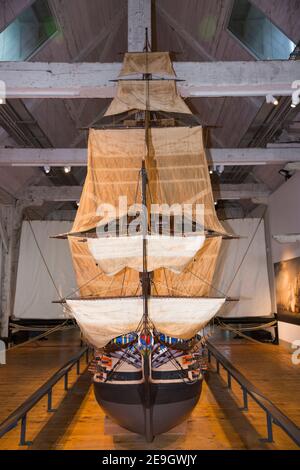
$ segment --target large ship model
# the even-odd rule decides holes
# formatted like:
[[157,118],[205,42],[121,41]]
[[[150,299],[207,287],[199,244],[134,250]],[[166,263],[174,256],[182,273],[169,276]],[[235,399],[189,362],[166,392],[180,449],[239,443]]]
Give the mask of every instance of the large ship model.
[[93,347],[95,352],[93,381],[96,399],[106,414],[121,426],[152,441],[154,437],[169,430],[187,418],[200,397],[203,377],[203,329],[219,310],[226,299],[213,292],[212,282],[222,238],[228,235],[216,215],[204,145],[201,126],[177,91],[177,80],[169,54],[164,52],[148,52],[147,47],[143,53],[126,53],[117,85],[116,95],[102,120],[89,130],[87,175],[74,224],[68,237],[78,284],[79,297],[66,299],[66,311],[76,320],[87,343]]

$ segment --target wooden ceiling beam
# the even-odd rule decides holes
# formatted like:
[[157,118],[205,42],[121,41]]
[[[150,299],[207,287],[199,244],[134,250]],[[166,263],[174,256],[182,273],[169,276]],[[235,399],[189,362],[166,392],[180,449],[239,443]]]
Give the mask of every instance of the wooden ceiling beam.
[[[240,62],[177,62],[173,64],[178,78],[183,80],[179,85],[181,95],[186,97],[265,96],[269,94],[276,96],[291,96],[294,91],[292,84],[300,78],[300,61],[258,61]],[[0,79],[6,83],[6,98],[111,98],[115,96],[116,86],[111,80],[118,77],[121,67],[121,63],[50,63],[28,62],[1,62],[0,67]]]
[[[0,148],[0,166],[14,166],[21,167],[25,166],[36,167],[42,167],[47,165],[55,167],[68,166],[87,166],[87,152],[86,148]],[[233,166],[258,165],[286,165],[286,163],[300,162],[300,148],[283,148],[249,148],[227,149],[212,148],[207,150],[208,164],[213,165]]]
[[128,52],[142,52],[144,48],[145,44],[145,30],[147,27],[148,33],[148,40],[151,49],[151,0],[128,0]]
[[[82,186],[32,186],[18,194],[18,199],[24,201],[28,204],[31,202],[33,206],[42,201],[63,202],[61,201],[70,202],[79,201],[82,190]],[[216,200],[229,200],[250,199],[260,197],[268,197],[271,193],[265,184],[222,184],[217,188],[213,188],[214,194]]]

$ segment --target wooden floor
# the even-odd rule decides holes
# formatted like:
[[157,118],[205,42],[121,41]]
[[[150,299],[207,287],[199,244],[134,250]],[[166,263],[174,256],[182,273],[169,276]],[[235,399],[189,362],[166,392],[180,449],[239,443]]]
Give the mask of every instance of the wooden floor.
[[[187,449],[298,449],[278,427],[274,426],[275,444],[269,444],[263,441],[266,436],[265,415],[255,404],[249,401],[250,409],[248,413],[240,411],[242,404],[240,389],[234,385],[232,391],[228,391],[225,380],[213,370],[208,374],[199,403],[190,418],[184,435],[172,434],[160,436],[151,444],[147,444],[141,437],[131,434],[110,436],[105,434],[104,425],[105,417],[94,398],[90,375],[86,370],[76,381],[76,375],[70,377],[70,381],[73,385],[68,393],[64,393],[62,380],[54,389],[54,405],[58,410],[54,413],[47,413],[45,399],[29,413],[27,439],[35,442],[28,448],[35,449],[147,449]],[[230,339],[225,340],[216,334],[215,341],[242,372],[249,378],[284,411],[296,422],[300,418],[300,384],[299,369],[291,364],[290,356],[283,348],[266,345],[255,345]],[[62,337],[61,348],[53,347],[58,338],[47,345],[38,345],[34,351],[27,351],[27,355],[19,349],[20,361],[16,357],[8,366],[0,369],[0,398],[2,419],[6,415],[29,394],[47,378],[56,369],[72,355],[79,346],[78,338],[73,335]],[[9,449],[19,449],[19,425],[0,440],[0,450]],[[5,386],[3,379],[8,381]]]
[[258,344],[252,343],[246,340],[234,339],[233,335],[217,331],[212,341],[239,371],[243,374],[267,397],[287,415],[292,420],[300,427],[300,365],[293,364],[292,359],[293,349],[288,350],[286,346],[280,345],[278,346],[264,343]]
[[45,382],[80,349],[80,340],[78,330],[66,330],[68,331],[54,333],[45,340],[36,341],[27,345],[7,352],[6,365],[0,365],[0,422],[2,421],[40,386]]

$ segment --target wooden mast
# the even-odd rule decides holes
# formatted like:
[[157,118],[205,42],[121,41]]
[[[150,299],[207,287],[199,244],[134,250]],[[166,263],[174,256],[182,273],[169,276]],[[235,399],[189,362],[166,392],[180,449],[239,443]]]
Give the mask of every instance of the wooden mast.
[[[143,215],[143,264],[142,283],[143,305],[143,329],[142,334],[144,334],[146,342],[150,333],[149,326],[148,298],[151,292],[150,275],[147,268],[147,244],[148,222],[147,195],[147,188],[148,180],[146,166],[146,159],[149,159],[149,128],[150,122],[149,99],[149,81],[151,78],[151,74],[145,73],[142,78],[146,81],[146,99],[145,122],[145,139],[146,151],[142,163],[141,173],[142,181],[142,193]],[[145,436],[147,441],[150,442],[154,440],[152,420],[152,402],[150,377],[151,357],[146,348],[143,357],[144,383],[144,392],[145,406],[144,410],[145,414]],[[148,71],[148,59],[147,55],[148,49],[148,30],[146,27],[145,36],[145,45],[144,52],[146,52],[146,71]],[[145,346],[147,347],[147,342]]]

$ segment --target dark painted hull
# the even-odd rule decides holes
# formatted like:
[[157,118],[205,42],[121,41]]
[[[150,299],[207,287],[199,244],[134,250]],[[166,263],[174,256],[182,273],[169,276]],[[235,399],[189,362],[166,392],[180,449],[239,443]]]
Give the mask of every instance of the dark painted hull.
[[198,380],[197,382],[192,384],[180,383],[149,383],[149,394],[150,400],[146,403],[145,384],[119,384],[94,382],[94,390],[97,401],[107,415],[124,428],[134,433],[144,435],[147,441],[152,441],[154,437],[160,434],[165,433],[185,420],[198,402],[202,388],[202,380]]

